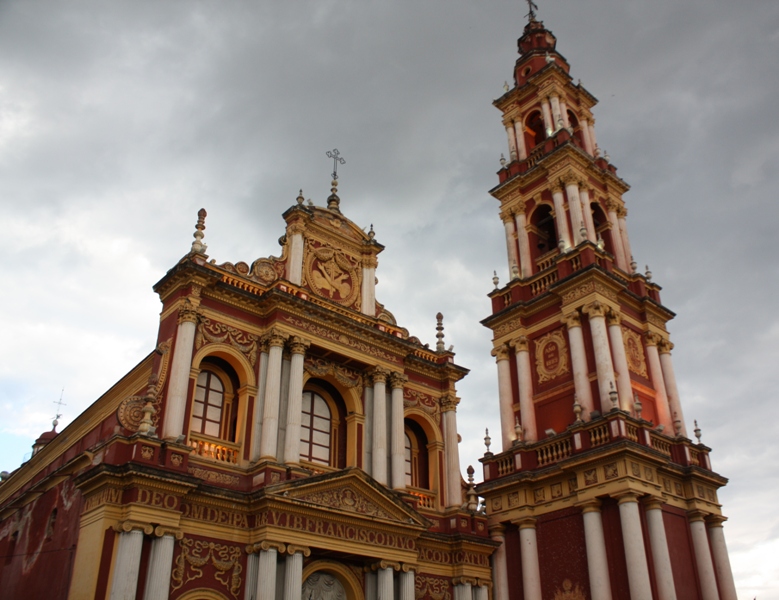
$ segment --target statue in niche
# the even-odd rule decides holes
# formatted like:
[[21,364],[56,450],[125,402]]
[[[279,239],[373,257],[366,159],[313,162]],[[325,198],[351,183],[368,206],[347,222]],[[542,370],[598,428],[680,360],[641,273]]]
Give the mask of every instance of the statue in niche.
[[303,585],[302,592],[302,600],[346,600],[346,595],[344,587],[336,577],[329,573],[322,572],[318,572],[309,576]]

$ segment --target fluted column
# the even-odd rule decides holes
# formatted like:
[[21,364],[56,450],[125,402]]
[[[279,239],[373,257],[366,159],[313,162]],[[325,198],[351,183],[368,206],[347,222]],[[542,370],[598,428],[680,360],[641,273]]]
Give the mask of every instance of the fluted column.
[[589,378],[589,368],[587,364],[586,352],[581,324],[581,318],[579,313],[575,311],[564,316],[562,322],[567,326],[571,357],[575,392],[578,403],[582,406],[584,420],[590,420],[590,414],[595,408]]
[[496,359],[498,374],[498,387],[502,443],[502,450],[505,451],[510,448],[515,437],[514,426],[513,393],[512,392],[509,359],[510,352],[508,347],[502,345],[492,350],[492,354]]
[[519,160],[523,160],[527,158],[527,150],[525,142],[524,133],[523,119],[520,117],[515,120],[514,125],[515,135],[517,144],[517,148],[519,156]]
[[302,582],[303,562],[304,556],[310,556],[310,549],[305,547],[299,546],[287,545],[287,555],[285,560],[283,600],[302,600]]
[[187,299],[179,312],[178,325],[174,350],[170,371],[163,423],[163,430],[162,437],[168,439],[175,439],[187,432],[184,421],[186,411],[193,347],[195,337],[197,320],[197,308]]
[[143,600],[167,600],[169,596],[170,580],[175,543],[176,533],[157,527],[157,537],[152,542],[148,564],[147,576]]
[[609,309],[607,316],[608,330],[614,366],[617,374],[617,380],[616,384],[619,397],[619,405],[620,409],[630,412],[633,398],[632,388],[621,325],[621,316],[614,309]]
[[[302,221],[297,221],[289,225],[287,230],[287,234],[290,238],[290,253],[288,265],[288,277],[290,282],[296,285],[301,285],[302,281],[304,246],[303,232],[305,227]],[[300,196],[297,201],[302,202],[302,196]]]
[[619,497],[619,508],[623,541],[625,552],[630,593],[631,600],[652,600],[652,593],[642,528],[639,512],[638,497],[633,493],[627,493]]
[[676,600],[676,593],[662,510],[662,502],[658,499],[653,497],[645,502],[645,510],[648,532],[653,560],[655,578],[658,596],[658,600]]
[[590,134],[589,123],[588,119],[581,119],[580,123],[582,135],[586,152],[592,156],[594,156],[593,145],[592,140]]
[[581,231],[584,220],[581,208],[581,202],[579,194],[579,186],[577,181],[573,179],[569,179],[566,183],[566,190],[573,231],[574,246],[578,246],[582,242],[586,240],[586,235],[583,236]]
[[661,340],[660,336],[652,332],[647,332],[644,337],[645,341],[645,346],[649,368],[650,376],[655,392],[655,406],[658,420],[666,429],[666,434],[670,435],[674,435],[673,419],[671,413],[666,392],[666,388],[659,356],[657,346]]
[[[258,576],[255,585],[255,600],[275,600],[276,588],[278,548],[273,546],[263,541],[262,547],[259,551],[259,557]],[[282,544],[282,550],[284,549]]]
[[415,600],[415,571],[404,565],[399,574],[399,600]]
[[516,139],[516,135],[515,130],[512,123],[508,122],[504,124],[507,136],[510,156],[510,161],[515,161],[518,157]]
[[612,406],[609,395],[614,385],[614,371],[609,344],[605,317],[606,307],[597,300],[584,307],[583,311],[588,314],[595,358],[600,400],[601,411],[605,413],[611,410]]
[[545,98],[541,100],[542,112],[546,133],[546,137],[549,137],[556,129],[552,115],[550,105],[548,99]]
[[519,263],[517,255],[517,249],[515,239],[515,225],[513,217],[510,214],[509,217],[504,220],[504,226],[506,237],[509,279],[513,279],[513,271],[515,264],[519,269]]
[[268,366],[264,397],[263,418],[260,451],[261,459],[276,460],[279,420],[279,413],[281,382],[282,354],[286,335],[274,329],[270,333],[267,338],[268,348]]
[[580,197],[583,217],[587,231],[587,239],[593,243],[597,243],[597,234],[595,230],[591,206],[589,191],[585,186],[580,189]]
[[716,572],[721,596],[721,600],[737,600],[737,596],[725,538],[723,528],[723,522],[727,519],[719,515],[711,515],[707,520],[709,539],[714,565]]
[[712,554],[706,530],[706,526],[704,520],[705,514],[700,511],[695,510],[688,513],[688,517],[699,579],[702,595],[702,600],[720,600],[712,559]]
[[626,208],[623,206],[618,208],[617,213],[618,219],[619,231],[622,241],[626,269],[628,269],[631,262],[632,252],[629,239],[627,232],[626,218],[628,212]]
[[563,240],[566,249],[571,247],[571,238],[567,220],[567,215],[564,206],[564,200],[563,189],[557,184],[552,190],[555,215],[555,221],[557,228],[558,239]]
[[259,376],[257,396],[254,407],[254,413],[252,419],[252,433],[250,455],[252,461],[257,461],[260,457],[262,424],[263,420],[265,388],[267,380],[268,358],[269,358],[267,344],[263,343],[259,359]]
[[606,548],[602,522],[601,505],[600,500],[592,500],[582,504],[582,510],[585,534],[586,551],[591,595],[592,600],[612,600]]
[[489,590],[488,585],[480,584],[473,587],[473,593],[472,600],[489,600]]
[[362,276],[361,299],[361,313],[372,317],[376,317],[376,310],[375,289],[376,281],[375,272],[378,262],[375,255],[363,256],[362,263]]
[[377,574],[377,600],[394,600],[393,569],[392,567],[387,567],[378,569]]
[[629,272],[629,266],[625,262],[623,245],[616,211],[620,208],[619,203],[609,198],[606,202],[607,214],[611,227],[611,234],[614,256],[617,266],[625,272]]
[[289,390],[287,406],[287,419],[285,440],[284,457],[285,463],[289,465],[299,465],[300,451],[300,437],[302,413],[302,400],[305,352],[311,343],[295,335],[290,340],[289,347],[291,353]]
[[473,600],[472,587],[471,583],[465,581],[457,584],[454,587],[455,594],[454,595],[455,600]]
[[497,525],[490,528],[490,536],[492,540],[500,544],[496,549],[492,555],[493,589],[493,600],[509,600],[508,585],[508,573],[504,532],[505,528],[501,525]]
[[151,525],[146,525],[125,523],[116,528],[119,532],[110,596],[110,600],[135,600],[139,575],[144,532],[151,533],[152,529]]
[[533,394],[533,384],[528,339],[524,335],[512,340],[511,345],[515,352],[518,378],[520,410],[520,418],[524,434],[523,437],[524,441],[531,442],[537,441],[538,437]]
[[662,375],[665,385],[666,394],[671,415],[675,422],[677,419],[682,427],[680,432],[683,436],[688,437],[685,421],[675,376],[671,354],[674,345],[668,339],[661,339],[657,344]]
[[373,416],[372,439],[372,476],[378,482],[384,485],[388,485],[387,468],[387,422],[386,393],[386,381],[389,374],[387,370],[378,367],[373,370]]
[[447,492],[446,497],[446,507],[459,507],[462,503],[461,479],[457,428],[456,419],[456,410],[459,400],[454,394],[449,394],[441,398],[440,403],[443,416],[445,451],[446,477]]
[[520,277],[525,278],[530,277],[533,273],[533,268],[529,237],[527,227],[526,206],[524,201],[520,201],[515,207],[515,214],[516,230],[519,253],[519,257]]
[[253,550],[252,546],[247,546],[246,550],[249,554],[247,556],[247,563],[245,579],[246,583],[245,588],[244,600],[256,600],[255,594],[256,592],[256,582],[258,578],[259,566],[259,555]]
[[396,490],[402,490],[406,488],[405,473],[405,440],[403,387],[408,378],[400,373],[394,372],[390,374],[391,396],[391,455],[392,487]]
[[521,552],[521,564],[524,596],[524,600],[542,600],[540,576],[540,569],[538,555],[535,518],[528,518],[519,522],[519,532]]

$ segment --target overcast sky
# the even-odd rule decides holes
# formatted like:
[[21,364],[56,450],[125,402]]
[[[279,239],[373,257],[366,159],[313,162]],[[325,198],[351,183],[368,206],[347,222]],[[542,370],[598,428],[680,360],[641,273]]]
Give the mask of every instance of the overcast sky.
[[[478,322],[489,314],[492,270],[507,281],[505,246],[497,201],[489,196],[506,143],[499,112],[490,104],[510,78],[527,8],[518,0],[302,0],[251,2],[134,2],[0,2],[0,209],[3,292],[0,301],[0,469],[15,470],[39,433],[50,428],[61,389],[65,388],[60,429],[154,348],[160,304],[151,287],[190,247],[197,209],[206,207],[208,255],[221,263],[278,255],[283,213],[300,190],[317,205],[325,205],[332,167],[324,152],[337,147],[347,161],[339,170],[342,212],[362,227],[372,224],[385,250],[379,259],[377,297],[413,335],[435,344],[435,313],[445,314],[446,341],[471,373],[459,386],[462,465],[478,464],[485,427],[499,440],[496,375],[489,334]],[[632,189],[626,196],[629,234],[637,262],[651,267],[665,304],[679,315],[670,325],[676,370],[689,429],[697,418],[716,470],[732,480],[720,494],[737,585],[743,598],[779,598],[779,523],[774,496],[779,488],[776,391],[779,354],[778,267],[769,243],[779,223],[779,129],[774,113],[779,90],[779,3],[774,0],[538,0],[539,16],[558,37],[558,48],[600,103],[595,109],[597,138]]]

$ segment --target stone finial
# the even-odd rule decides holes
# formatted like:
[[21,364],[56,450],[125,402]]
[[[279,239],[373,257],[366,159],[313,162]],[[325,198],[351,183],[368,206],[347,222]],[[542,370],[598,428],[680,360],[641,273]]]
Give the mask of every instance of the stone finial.
[[636,273],[638,265],[633,256],[631,255],[630,267],[632,273]]
[[610,390],[608,394],[610,400],[612,404],[612,411],[619,410],[619,399],[617,390],[615,389],[613,381],[610,381]]
[[585,241],[587,238],[587,230],[584,221],[580,221],[580,228],[579,233],[581,238],[582,237]]
[[441,352],[445,351],[444,336],[443,318],[443,314],[439,312],[436,316],[437,321],[436,332],[437,330],[436,336],[437,340],[436,347],[436,352]]
[[467,469],[468,481],[468,489],[466,493],[467,501],[466,505],[468,511],[473,512],[477,512],[479,503],[478,500],[478,495],[475,490],[474,479],[474,468],[470,464]]
[[512,275],[512,281],[514,280],[518,280],[519,278],[519,269],[516,263],[517,262],[512,262],[512,269],[511,267]]
[[599,232],[597,239],[597,243],[596,241],[597,246],[600,251],[604,251],[605,249],[605,242],[603,238]]
[[641,420],[642,416],[642,412],[643,406],[637,393],[634,393],[634,401],[633,405],[636,418]]
[[678,418],[678,414],[675,410],[673,413],[674,419],[673,423],[674,429],[676,436],[680,436],[682,432],[682,421]]
[[298,197],[296,199],[297,204],[302,206],[305,200],[305,199],[303,195],[302,189],[300,189]]
[[523,429],[519,421],[519,417],[515,416],[515,423],[514,427],[515,439],[515,443],[519,444],[523,443]]
[[337,193],[338,180],[333,179],[331,183],[331,195],[327,199],[327,209],[340,213],[340,199]]
[[203,232],[205,228],[205,220],[207,213],[205,209],[201,208],[198,212],[198,220],[195,227],[196,230],[193,235],[195,239],[192,244],[191,252],[195,253],[204,254],[208,246],[202,242],[204,236]]
[[489,435],[489,430],[485,428],[485,433],[484,442],[486,449],[485,455],[486,454],[491,454],[490,449],[491,441],[492,441],[490,436]]
[[697,420],[695,420],[694,423],[695,425],[694,434],[697,439],[698,444],[701,444],[701,440],[702,432],[698,425]]
[[501,153],[500,157],[500,161],[499,161],[502,168],[505,167],[505,166],[507,162],[503,153]]
[[375,233],[374,228],[372,223],[370,226],[370,229],[368,235],[369,239],[372,240],[375,238]]
[[581,417],[583,410],[582,406],[578,401],[577,395],[574,393],[573,411],[576,418],[575,421],[576,424],[584,422]]
[[504,91],[504,93],[509,91],[509,85],[507,81],[504,81],[503,87]]
[[607,151],[604,150],[603,154],[603,158],[605,159],[607,163],[610,163],[610,157]]
[[495,287],[495,289],[498,289],[499,287],[499,278],[497,275],[496,271],[494,271],[492,281]]
[[651,282],[652,278],[652,273],[647,264],[645,267],[645,277],[647,281],[647,282]]

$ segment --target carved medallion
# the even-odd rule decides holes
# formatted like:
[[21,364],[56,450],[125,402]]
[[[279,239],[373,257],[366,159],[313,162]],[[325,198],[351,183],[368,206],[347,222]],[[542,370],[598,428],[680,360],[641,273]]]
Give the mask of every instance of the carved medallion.
[[618,470],[617,463],[610,463],[604,466],[604,473],[605,479],[615,479],[618,475]]
[[558,329],[543,336],[535,341],[535,358],[539,381],[541,383],[554,379],[565,373],[569,372],[567,349],[565,338],[562,331]]
[[640,335],[634,331],[628,328],[623,326],[622,331],[624,345],[629,369],[633,372],[643,377],[647,378],[647,371],[642,341]]
[[562,589],[558,587],[552,600],[587,600],[587,596],[582,588],[577,584],[574,586],[570,580],[566,578],[562,584]]
[[346,306],[353,306],[358,298],[361,280],[359,267],[358,263],[339,250],[325,246],[316,247],[309,243],[305,264],[306,282],[311,289],[322,296]]

